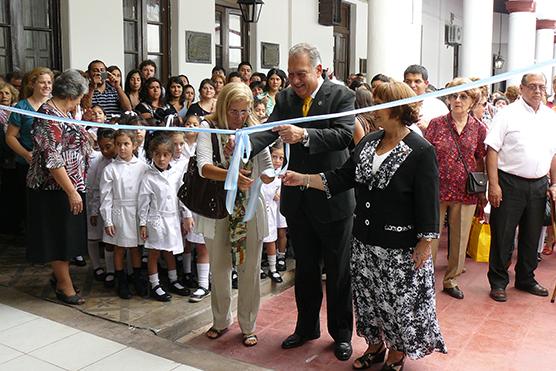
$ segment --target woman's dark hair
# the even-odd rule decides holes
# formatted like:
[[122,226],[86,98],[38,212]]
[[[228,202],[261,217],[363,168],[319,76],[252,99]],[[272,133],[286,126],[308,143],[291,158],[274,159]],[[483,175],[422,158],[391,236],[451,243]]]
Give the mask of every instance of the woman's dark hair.
[[106,128],[99,128],[97,131],[97,141],[99,141],[102,139],[109,139],[114,140],[115,135],[116,131],[114,129]]
[[185,100],[185,87],[182,82],[179,76],[173,76],[168,79],[168,81],[166,85],[166,91],[165,102],[170,104],[170,100],[173,99],[170,92],[171,92],[170,88],[172,84],[177,84],[181,86],[182,88],[182,92],[180,98],[179,96],[179,101],[180,105],[183,105]]
[[143,85],[143,83],[140,71],[137,69],[133,69],[127,74],[125,79],[124,88],[125,93],[129,95],[131,91],[130,81],[132,76],[135,74],[138,74],[141,79],[141,85],[140,90]]
[[118,66],[114,65],[110,65],[112,66],[107,67],[107,71],[111,73],[115,70],[117,70],[121,73],[119,74],[122,75],[121,70]]
[[256,88],[259,88],[264,89],[266,84],[261,81],[254,81],[249,84],[249,88],[252,90]]
[[[287,84],[287,77],[286,73],[282,70],[277,68],[273,68],[268,71],[266,78],[267,82],[269,80],[271,76],[276,75],[281,79],[281,89],[285,88]],[[269,90],[268,82],[265,87],[265,92]]]
[[155,77],[150,77],[152,78],[147,79],[142,86],[140,94],[140,100],[149,104],[153,103],[151,99],[148,95],[148,90],[150,86],[154,83],[158,83],[160,88],[161,94],[160,98],[158,99],[163,102],[164,102],[163,90],[162,89],[163,86],[159,79]]
[[199,86],[199,94],[206,83],[214,88],[214,84],[212,80],[208,78],[206,78],[202,80]]
[[85,94],[89,90],[89,85],[87,81],[78,71],[73,69],[70,69],[63,72],[54,82],[52,90],[52,95],[59,98],[64,99],[68,98],[75,99]]

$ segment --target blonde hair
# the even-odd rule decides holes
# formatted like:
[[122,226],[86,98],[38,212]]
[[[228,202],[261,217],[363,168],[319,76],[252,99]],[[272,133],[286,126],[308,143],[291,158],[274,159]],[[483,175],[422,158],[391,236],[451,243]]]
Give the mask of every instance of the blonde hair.
[[[229,129],[227,119],[228,110],[231,104],[240,101],[249,103],[249,108],[252,109],[254,99],[250,88],[245,84],[241,82],[233,82],[225,85],[219,94],[214,112],[207,116],[206,119],[214,122],[217,127],[221,129]],[[248,126],[256,125],[257,121],[250,112],[246,122],[247,122]]]
[[45,74],[49,75],[53,84],[54,80],[54,75],[52,71],[48,68],[44,67],[36,67],[31,71],[24,76],[23,83],[23,98],[28,98],[32,96],[34,92],[33,86],[37,80],[40,76]]

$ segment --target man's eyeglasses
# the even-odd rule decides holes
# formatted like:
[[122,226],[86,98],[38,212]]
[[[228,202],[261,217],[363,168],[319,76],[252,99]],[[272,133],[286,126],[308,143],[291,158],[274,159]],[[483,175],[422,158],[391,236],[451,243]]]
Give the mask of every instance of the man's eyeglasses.
[[464,101],[470,98],[469,97],[467,94],[457,93],[453,93],[455,94],[450,94],[448,97],[453,100],[457,100],[458,98],[463,101]]
[[527,87],[527,88],[532,91],[536,91],[537,89],[541,91],[542,92],[546,90],[546,86],[541,84],[528,84],[523,86]]
[[251,110],[234,110],[230,109],[232,110],[228,110],[228,113],[235,116],[243,116],[247,115],[251,113]]

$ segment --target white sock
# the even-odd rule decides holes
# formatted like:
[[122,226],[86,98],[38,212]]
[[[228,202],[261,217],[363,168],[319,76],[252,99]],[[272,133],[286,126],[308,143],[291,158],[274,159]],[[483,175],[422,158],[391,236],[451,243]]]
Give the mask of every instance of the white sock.
[[178,280],[177,270],[169,270],[168,273],[168,277],[170,281],[170,282],[174,282]]
[[202,287],[208,290],[209,286],[209,276],[210,264],[208,263],[198,263],[197,266],[198,282],[200,287]]
[[[154,273],[154,274],[149,275],[149,281],[151,285],[151,288],[153,288],[159,285],[159,280],[158,273]],[[165,292],[160,286],[154,291],[159,295],[163,295]]]
[[90,257],[93,268],[93,270],[95,270],[100,267],[99,250],[99,246],[98,241],[87,240],[87,244],[89,257]]
[[269,266],[269,271],[271,272],[275,272],[276,270],[276,264],[277,258],[276,260],[276,255],[267,255],[267,259]]
[[113,273],[115,272],[114,261],[114,252],[112,251],[108,251],[105,247],[104,252],[105,261],[106,269],[107,273]]
[[192,261],[192,254],[190,253],[183,253],[183,263],[184,273],[189,274],[191,273]]

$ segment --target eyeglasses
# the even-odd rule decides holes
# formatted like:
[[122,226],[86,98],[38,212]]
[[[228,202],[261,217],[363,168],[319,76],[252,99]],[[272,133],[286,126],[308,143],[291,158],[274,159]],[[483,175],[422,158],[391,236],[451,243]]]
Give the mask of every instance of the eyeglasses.
[[451,94],[447,97],[449,97],[449,99],[456,100],[459,98],[460,100],[464,101],[470,98],[469,97],[467,94],[457,93],[453,93],[455,94]]
[[232,109],[228,110],[228,112],[230,115],[239,116],[243,116],[247,115],[251,113],[251,110],[233,110]]
[[527,87],[527,88],[532,91],[536,91],[537,89],[541,91],[541,92],[546,90],[546,86],[541,84],[528,84],[523,86]]

